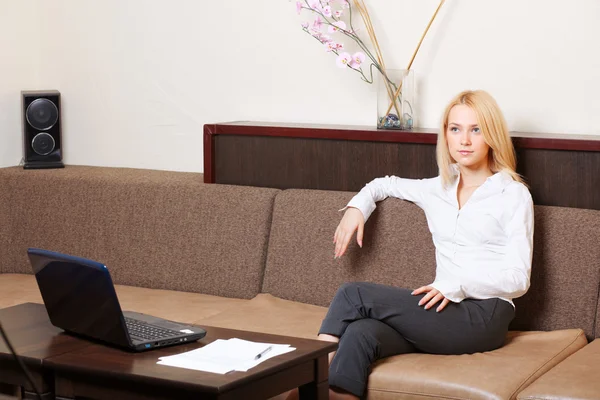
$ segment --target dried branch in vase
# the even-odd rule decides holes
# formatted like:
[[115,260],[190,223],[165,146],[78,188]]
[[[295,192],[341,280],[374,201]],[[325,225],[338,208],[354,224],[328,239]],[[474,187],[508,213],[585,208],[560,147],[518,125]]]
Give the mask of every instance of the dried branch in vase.
[[[389,106],[383,117],[378,117],[377,127],[381,128],[388,127],[398,128],[405,118],[402,109],[402,79],[399,83],[390,78],[368,9],[364,0],[344,0],[296,0],[296,9],[299,15],[304,11],[310,12],[314,17],[313,22],[302,22],[302,29],[323,45],[326,51],[336,55],[336,64],[341,68],[348,68],[360,74],[362,80],[370,84],[373,83],[373,67],[379,72],[382,78],[381,83],[385,89],[389,102]],[[353,12],[358,12],[365,27],[370,41],[370,47],[361,39],[353,23]],[[445,0],[441,0],[440,3],[423,34],[407,68],[410,69],[426,34]],[[353,40],[360,50],[351,54],[345,51],[344,38]],[[412,104],[407,104],[411,111],[409,118],[412,125]],[[390,113],[393,107],[396,114]]]

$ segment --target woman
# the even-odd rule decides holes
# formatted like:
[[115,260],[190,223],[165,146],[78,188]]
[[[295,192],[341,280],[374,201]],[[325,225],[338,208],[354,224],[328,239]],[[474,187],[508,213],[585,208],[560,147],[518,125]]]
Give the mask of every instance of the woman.
[[513,299],[524,295],[529,287],[533,241],[533,203],[530,193],[516,172],[516,157],[504,118],[495,100],[485,91],[464,91],[454,98],[445,110],[437,144],[438,177],[420,180],[406,179],[391,176],[375,179],[364,187],[348,204],[344,215],[334,234],[335,258],[342,257],[355,233],[358,244],[362,248],[364,223],[375,209],[375,203],[391,196],[413,202],[424,210],[436,250],[436,277],[433,283],[411,290],[371,283],[347,283],[341,286],[333,299],[319,332],[319,339],[340,343],[337,352],[330,354],[330,399],[358,399],[365,393],[370,365],[379,358],[416,351],[437,354],[466,354],[493,350],[502,346],[510,323],[514,316]]

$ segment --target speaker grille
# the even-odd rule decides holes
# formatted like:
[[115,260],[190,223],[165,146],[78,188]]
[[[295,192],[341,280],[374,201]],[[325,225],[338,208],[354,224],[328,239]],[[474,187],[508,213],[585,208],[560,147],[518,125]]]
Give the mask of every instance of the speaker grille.
[[27,108],[26,115],[27,122],[36,129],[44,131],[50,129],[57,123],[59,116],[58,110],[55,104],[50,100],[43,98],[38,98],[31,103]]
[[54,150],[55,146],[55,141],[53,137],[47,133],[43,132],[38,134],[33,138],[32,143],[32,147],[35,153],[44,156],[50,154]]

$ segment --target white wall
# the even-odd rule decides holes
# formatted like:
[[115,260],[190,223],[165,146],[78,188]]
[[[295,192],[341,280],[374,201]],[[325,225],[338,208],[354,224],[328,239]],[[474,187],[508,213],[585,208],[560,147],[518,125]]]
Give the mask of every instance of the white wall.
[[20,107],[20,91],[35,88],[39,83],[39,51],[42,39],[38,25],[38,9],[35,1],[26,1],[0,0],[0,166],[16,165],[20,162],[22,155],[22,133]]
[[[374,125],[376,110],[376,88],[361,81],[353,71],[337,69],[334,55],[325,53],[316,41],[301,31],[300,24],[305,18],[295,13],[295,0],[239,0],[217,1],[195,0],[74,0],[30,1],[0,0],[2,63],[0,67],[0,137],[5,145],[0,152],[1,165],[16,165],[21,158],[20,119],[18,111],[18,90],[24,87],[56,88],[63,94],[63,137],[66,163],[192,171],[202,171],[202,126],[207,123],[241,120]],[[491,92],[502,106],[512,131],[600,134],[600,55],[597,42],[600,37],[600,0],[557,1],[553,0],[447,0],[429,33],[414,64],[418,88],[417,126],[435,128],[444,105],[455,93],[468,88],[482,88]],[[366,0],[389,68],[405,67],[419,38],[437,4],[437,0]],[[23,26],[37,10],[39,25]],[[38,30],[41,38],[33,37],[32,27]]]

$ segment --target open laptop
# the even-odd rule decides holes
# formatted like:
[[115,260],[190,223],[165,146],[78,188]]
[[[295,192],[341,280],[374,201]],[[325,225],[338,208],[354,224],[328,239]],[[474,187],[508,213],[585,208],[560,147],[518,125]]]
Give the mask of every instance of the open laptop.
[[186,343],[200,339],[206,335],[206,330],[195,326],[179,323],[139,313],[122,311],[110,274],[106,266],[96,261],[41,249],[29,248],[28,254],[51,324],[70,333],[99,340],[109,344],[135,351],[142,351],[154,348]]

